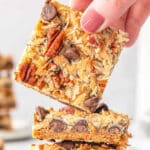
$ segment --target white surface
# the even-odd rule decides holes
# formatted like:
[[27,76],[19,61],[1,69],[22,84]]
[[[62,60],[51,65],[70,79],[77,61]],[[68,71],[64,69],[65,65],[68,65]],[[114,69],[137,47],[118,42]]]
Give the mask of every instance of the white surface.
[[31,138],[31,124],[25,121],[18,120],[14,120],[13,123],[12,128],[14,129],[10,131],[5,130],[7,131],[0,131],[0,139],[6,140],[9,141],[16,140],[20,140],[28,138]]

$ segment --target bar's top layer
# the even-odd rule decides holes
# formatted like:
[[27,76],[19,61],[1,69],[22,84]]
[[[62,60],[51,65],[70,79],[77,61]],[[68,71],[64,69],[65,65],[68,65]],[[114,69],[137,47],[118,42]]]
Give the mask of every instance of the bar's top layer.
[[34,124],[35,122],[35,128],[43,128],[49,126],[49,123],[54,120],[59,120],[63,122],[68,125],[69,125],[68,127],[70,128],[78,122],[86,122],[87,126],[91,127],[91,129],[95,130],[107,127],[108,128],[116,127],[120,128],[120,132],[126,132],[126,130],[128,127],[129,123],[129,119],[127,115],[119,114],[116,113],[110,110],[108,111],[103,111],[102,109],[101,113],[96,113],[88,114],[84,112],[75,110],[76,109],[69,109],[72,111],[67,111],[63,110],[55,111],[51,108],[48,110],[45,109],[41,107],[36,108],[35,117]]
[[31,40],[28,44],[24,55],[22,59],[15,75],[15,80],[22,82],[26,85],[35,89],[45,94],[61,101],[68,104],[69,103],[72,105],[87,111],[95,112],[97,106],[104,90],[105,86],[114,66],[116,63],[122,47],[127,40],[127,35],[121,31],[108,28],[102,32],[97,34],[92,34],[86,33],[81,29],[80,24],[80,20],[82,13],[74,10],[55,1],[48,2],[47,0],[43,9],[40,17],[35,29]]
[[90,144],[77,142],[65,141],[65,142],[50,144],[51,145],[46,144],[42,144],[38,145],[34,144],[31,145],[31,149],[29,150],[124,150],[120,148],[116,148],[110,147],[106,145]]

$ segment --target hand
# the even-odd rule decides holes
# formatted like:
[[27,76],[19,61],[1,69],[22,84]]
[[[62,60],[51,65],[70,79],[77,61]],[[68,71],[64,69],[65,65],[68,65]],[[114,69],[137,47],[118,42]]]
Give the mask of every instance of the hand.
[[71,6],[75,9],[82,11],[84,11],[84,13],[81,19],[81,25],[84,30],[88,32],[98,32],[104,29],[109,26],[111,26],[115,28],[121,29],[129,34],[129,38],[130,40],[127,44],[126,46],[130,46],[133,45],[137,38],[140,30],[142,26],[148,17],[150,13],[150,0],[71,0]]

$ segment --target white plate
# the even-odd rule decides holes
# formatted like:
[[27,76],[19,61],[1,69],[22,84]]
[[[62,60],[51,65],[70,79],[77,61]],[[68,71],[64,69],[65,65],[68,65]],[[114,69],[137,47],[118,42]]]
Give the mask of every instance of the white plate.
[[31,126],[29,122],[27,122],[19,120],[14,120],[13,123],[13,130],[11,131],[0,131],[0,139],[7,140],[19,140],[27,138],[30,138],[31,136]]

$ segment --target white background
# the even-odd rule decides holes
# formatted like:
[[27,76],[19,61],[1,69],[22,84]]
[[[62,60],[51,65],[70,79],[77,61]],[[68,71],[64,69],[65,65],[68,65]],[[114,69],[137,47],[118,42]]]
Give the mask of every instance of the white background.
[[[12,0],[14,1],[6,0],[0,0],[0,53],[8,54],[8,53],[13,55],[16,65],[21,55],[30,36],[33,28],[40,12],[41,7],[44,1],[42,0],[34,1],[36,0]],[[104,99],[109,105],[112,109],[118,112],[127,113],[133,118],[137,109],[136,104],[137,100],[136,98],[137,82],[136,82],[138,71],[137,73],[138,67],[138,60],[137,62],[138,51],[137,44],[134,47],[124,50],[120,58],[120,60],[115,69],[112,75],[109,83],[107,87],[104,95]],[[13,117],[24,120],[31,121],[32,119],[33,113],[35,106],[39,105],[43,105],[47,107],[56,107],[56,108],[60,107],[60,103],[49,99],[49,98],[40,94],[17,83],[14,83],[14,87],[16,95],[18,105],[17,109],[13,111]],[[19,141],[15,143],[12,142],[7,145],[12,150],[23,150],[28,149],[30,141]],[[147,148],[142,150],[148,150]]]

